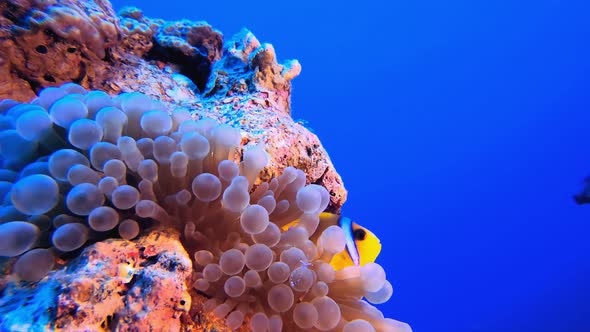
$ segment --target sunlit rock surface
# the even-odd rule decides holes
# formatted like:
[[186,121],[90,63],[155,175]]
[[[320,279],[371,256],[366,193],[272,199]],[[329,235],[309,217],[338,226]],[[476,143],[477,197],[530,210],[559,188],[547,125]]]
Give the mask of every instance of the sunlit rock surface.
[[181,316],[190,312],[191,300],[186,283],[191,274],[192,264],[185,250],[178,240],[178,234],[170,231],[155,231],[135,241],[116,239],[102,241],[88,247],[64,268],[51,273],[49,277],[29,287],[20,287],[17,283],[7,282],[0,301],[0,326],[3,331],[39,331],[52,328],[67,331],[97,331],[116,327],[121,331],[137,330],[141,331],[156,330],[163,326],[168,326],[170,331],[181,331]]

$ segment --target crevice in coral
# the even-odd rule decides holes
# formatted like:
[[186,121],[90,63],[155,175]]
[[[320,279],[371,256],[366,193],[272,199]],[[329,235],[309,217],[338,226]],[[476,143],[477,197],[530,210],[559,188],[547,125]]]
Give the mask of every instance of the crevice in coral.
[[48,51],[47,47],[44,45],[38,45],[35,49],[38,53],[42,54],[46,54]]
[[328,171],[329,171],[329,167],[326,167],[324,171],[321,176],[311,183],[314,183],[312,184],[322,185],[323,183],[324,178]]
[[55,83],[56,82],[55,78],[51,75],[49,74],[45,74],[43,77],[43,79],[49,82]]
[[38,82],[29,78],[22,73],[18,72],[16,72],[16,76],[26,82],[29,86],[31,90],[35,93],[36,93],[44,87]]
[[101,324],[100,327],[109,331],[114,331],[116,327],[118,319],[117,315],[115,313],[111,315],[107,315],[105,319]]
[[103,60],[103,61],[108,62],[113,62],[113,59],[112,48],[108,48],[106,49],[105,50],[105,56]]
[[82,82],[86,76],[87,72],[86,68],[86,64],[82,62],[81,64],[80,62],[80,72],[78,76],[72,81],[78,84]]
[[151,265],[157,264],[157,263],[159,259],[159,255],[156,255],[152,256],[146,257],[145,261],[141,263],[140,262],[140,266],[144,268]]
[[157,41],[154,37],[153,42],[153,46],[148,53],[146,59],[152,61],[161,61],[170,63],[176,65],[178,72],[187,77],[195,84],[200,91],[204,91],[208,79],[211,72],[211,66],[205,56],[188,56],[178,49],[165,47],[157,43]]

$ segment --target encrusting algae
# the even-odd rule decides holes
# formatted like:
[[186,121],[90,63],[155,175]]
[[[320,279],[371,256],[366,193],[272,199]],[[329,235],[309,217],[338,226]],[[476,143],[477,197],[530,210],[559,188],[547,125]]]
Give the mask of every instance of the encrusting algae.
[[222,45],[223,36],[204,22],[166,21],[146,18],[137,8],[125,8],[118,18],[106,0],[59,0],[47,2],[10,0],[0,4],[0,70],[0,121],[0,261],[4,274],[0,279],[0,330],[19,331],[61,330],[174,331],[229,330],[252,331],[411,331],[408,325],[385,317],[374,305],[389,300],[393,290],[382,267],[374,261],[382,248],[376,234],[337,213],[347,194],[318,138],[290,117],[290,82],[302,68],[295,59],[279,65],[271,45],[261,43],[246,29]]

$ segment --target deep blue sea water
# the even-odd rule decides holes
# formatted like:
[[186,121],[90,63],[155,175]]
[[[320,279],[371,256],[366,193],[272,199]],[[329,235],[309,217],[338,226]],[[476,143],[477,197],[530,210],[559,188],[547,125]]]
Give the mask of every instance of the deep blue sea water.
[[383,250],[378,262],[384,266],[395,289],[393,299],[380,307],[387,316],[411,323],[415,332],[462,331],[590,332],[590,206],[576,206],[572,199],[590,168],[590,2],[561,0],[511,1],[423,0],[363,1],[192,1],[188,0],[142,1],[113,0],[116,10],[125,5],[139,5],[148,16],[175,19],[206,20],[228,37],[247,26],[261,41],[273,43],[280,61],[296,57],[303,65],[302,75],[293,81],[293,115],[305,119],[322,141],[350,193],[344,213],[374,231],[382,240]]

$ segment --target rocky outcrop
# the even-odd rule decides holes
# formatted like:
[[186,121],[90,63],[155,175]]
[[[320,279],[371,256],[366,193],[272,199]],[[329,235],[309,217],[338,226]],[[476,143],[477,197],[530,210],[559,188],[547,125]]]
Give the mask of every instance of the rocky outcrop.
[[125,8],[117,17],[108,1],[98,0],[22,1],[10,0],[0,3],[0,97],[28,103],[44,87],[60,85],[67,82],[77,83],[88,89],[99,89],[113,95],[129,91],[137,91],[159,100],[171,108],[182,107],[189,109],[195,118],[210,117],[244,130],[243,145],[247,147],[263,142],[271,160],[264,172],[264,179],[275,177],[288,165],[306,171],[308,183],[315,183],[326,187],[331,195],[330,211],[337,211],[346,199],[346,191],[339,176],[316,135],[290,117],[291,80],[299,74],[301,67],[297,60],[291,60],[279,65],[272,45],[259,42],[251,32],[243,30],[224,43],[222,34],[204,22],[172,21],[146,18],[138,8]]

